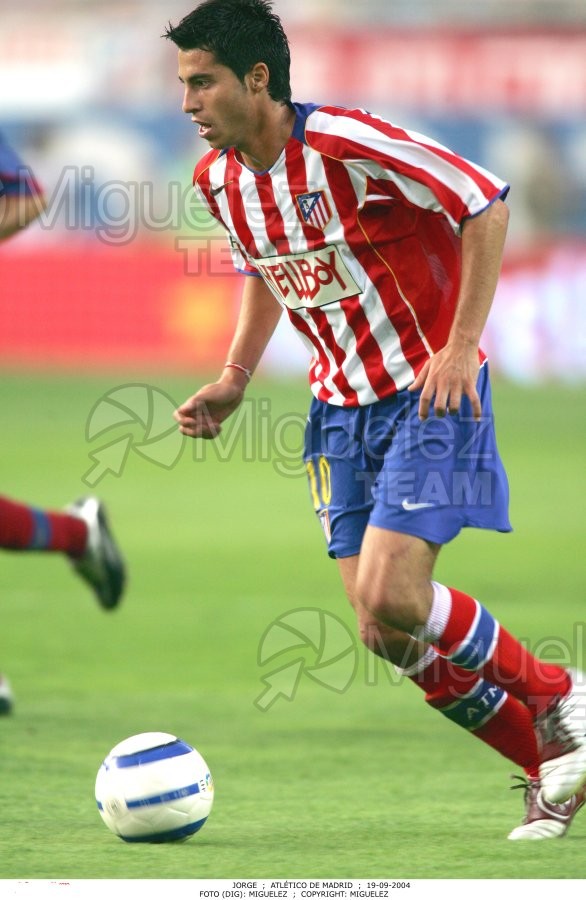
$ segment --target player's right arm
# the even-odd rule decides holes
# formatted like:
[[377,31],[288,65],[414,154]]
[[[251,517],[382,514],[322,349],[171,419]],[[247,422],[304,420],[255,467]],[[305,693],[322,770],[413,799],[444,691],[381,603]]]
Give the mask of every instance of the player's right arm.
[[254,372],[278,323],[282,309],[261,277],[247,276],[245,281],[238,321],[228,354],[228,360],[243,368],[225,367],[218,381],[206,385],[182,404],[175,412],[175,418],[182,433],[190,437],[215,438],[221,431],[222,423],[242,402],[249,379],[243,369]]

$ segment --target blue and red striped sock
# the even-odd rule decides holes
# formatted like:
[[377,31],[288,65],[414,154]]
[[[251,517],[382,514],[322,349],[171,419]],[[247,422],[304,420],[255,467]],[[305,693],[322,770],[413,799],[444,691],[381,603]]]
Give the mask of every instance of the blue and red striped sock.
[[426,625],[418,631],[418,637],[436,646],[442,656],[446,656],[455,665],[468,671],[477,672],[488,682],[505,690],[526,705],[534,716],[543,711],[555,697],[565,695],[571,687],[571,680],[567,672],[560,666],[539,660],[523,647],[521,643],[502,627],[494,618],[477,600],[459,591],[434,582],[433,586],[434,594],[432,606]]
[[73,557],[79,557],[84,553],[87,542],[87,527],[84,521],[79,518],[65,513],[49,511],[16,502],[4,497],[0,497],[0,547],[7,549],[21,551],[39,550],[49,552],[64,552]]
[[430,645],[422,658],[412,668],[401,671],[424,691],[426,702],[446,717],[525,770],[528,777],[534,779],[539,777],[539,758],[537,741],[531,713],[525,705],[503,689],[486,681],[475,672],[466,671],[440,655]]

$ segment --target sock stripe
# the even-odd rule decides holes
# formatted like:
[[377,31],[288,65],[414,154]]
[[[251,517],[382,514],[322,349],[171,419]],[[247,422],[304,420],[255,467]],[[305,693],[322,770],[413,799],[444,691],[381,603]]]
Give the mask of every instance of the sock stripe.
[[[557,694],[564,694],[568,691],[569,675],[559,665],[547,663],[534,657],[473,598],[453,588],[449,589],[451,605],[447,602],[445,592],[434,589],[434,598],[428,619],[417,638],[435,645],[441,655],[448,658],[456,667],[473,673],[478,672],[491,683],[503,686],[507,692],[529,708],[531,714],[539,715]],[[447,612],[448,617],[445,627],[440,629]]]
[[463,636],[469,634],[478,616],[479,604],[475,599],[456,590],[445,588],[447,594],[434,591],[434,601],[430,615],[434,614],[433,607],[442,605],[447,613],[447,619],[441,632],[432,633],[428,621],[425,626],[425,633],[424,637],[432,643],[441,642],[442,647],[449,647],[451,651],[461,643]]
[[448,624],[452,607],[452,596],[450,590],[445,586],[437,582],[431,582],[433,592],[432,605],[430,611],[429,617],[423,629],[424,633],[424,638],[432,642],[442,637]]
[[412,682],[424,691],[426,703],[481,741],[524,769],[530,777],[539,777],[539,758],[532,716],[526,705],[492,682],[490,678],[481,678],[478,674],[457,668],[444,657],[437,655],[426,670],[411,677]]
[[473,731],[481,727],[497,714],[502,705],[506,702],[508,694],[504,690],[480,678],[476,686],[467,694],[447,706],[436,708],[447,718],[469,731]]
[[487,610],[474,600],[477,608],[472,625],[465,638],[459,645],[455,651],[449,654],[449,658],[457,665],[465,669],[473,671],[478,670],[492,657],[498,640],[499,628],[498,623]]
[[52,537],[52,531],[50,519],[44,511],[37,509],[31,507],[31,511],[33,522],[33,533],[29,545],[29,549],[34,550],[44,549],[50,546]]

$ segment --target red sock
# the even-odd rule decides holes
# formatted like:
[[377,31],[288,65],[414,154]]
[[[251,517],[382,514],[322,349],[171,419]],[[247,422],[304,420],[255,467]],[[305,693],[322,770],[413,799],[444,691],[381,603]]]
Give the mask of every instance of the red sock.
[[508,632],[473,598],[457,590],[448,588],[434,583],[434,600],[430,617],[423,631],[423,638],[437,646],[440,652],[458,666],[481,674],[487,681],[504,689],[521,701],[536,715],[543,711],[555,696],[566,695],[571,685],[571,679],[565,670],[559,666],[539,660],[529,652]]
[[528,707],[505,691],[506,699],[502,706],[494,717],[472,733],[503,755],[523,768],[530,779],[538,779],[540,762],[538,746],[533,717]]
[[13,550],[42,550],[52,552],[63,552],[75,557],[84,554],[87,541],[87,525],[80,518],[63,513],[50,512],[0,497],[0,547]]
[[411,674],[409,669],[404,673],[426,692],[425,700],[431,706],[516,764],[524,769],[529,778],[539,778],[538,747],[531,714],[528,708],[501,688],[489,683],[474,672],[465,671],[439,655],[431,646],[421,661],[422,670]]

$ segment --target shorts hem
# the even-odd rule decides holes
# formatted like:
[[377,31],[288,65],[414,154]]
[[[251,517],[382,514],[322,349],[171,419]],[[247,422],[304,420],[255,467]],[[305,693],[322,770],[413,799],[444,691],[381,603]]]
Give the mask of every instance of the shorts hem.
[[328,548],[327,552],[329,557],[334,560],[347,558],[359,555],[361,551],[361,546],[359,546],[355,549],[344,548],[337,550],[330,548]]
[[448,544],[457,537],[464,528],[472,528],[503,533],[509,533],[513,530],[509,523],[507,526],[492,525],[485,523],[475,523],[469,520],[464,520],[456,526],[441,533],[434,529],[426,527],[421,523],[408,524],[401,521],[391,522],[387,521],[383,523],[371,520],[368,524],[383,530],[392,531],[417,537],[434,544],[443,545]]
[[[499,533],[507,534],[512,532],[513,528],[510,524],[497,526],[469,521],[465,521],[455,529],[445,532],[441,535],[431,529],[418,527],[414,524],[407,527],[406,523],[397,522],[392,524],[387,523],[383,524],[375,521],[369,521],[368,524],[386,531],[391,531],[416,537],[434,544],[444,545],[455,539],[464,528],[493,531]],[[359,555],[361,551],[361,544],[357,547],[345,547],[338,550],[328,547],[327,554],[332,559],[341,559]]]

